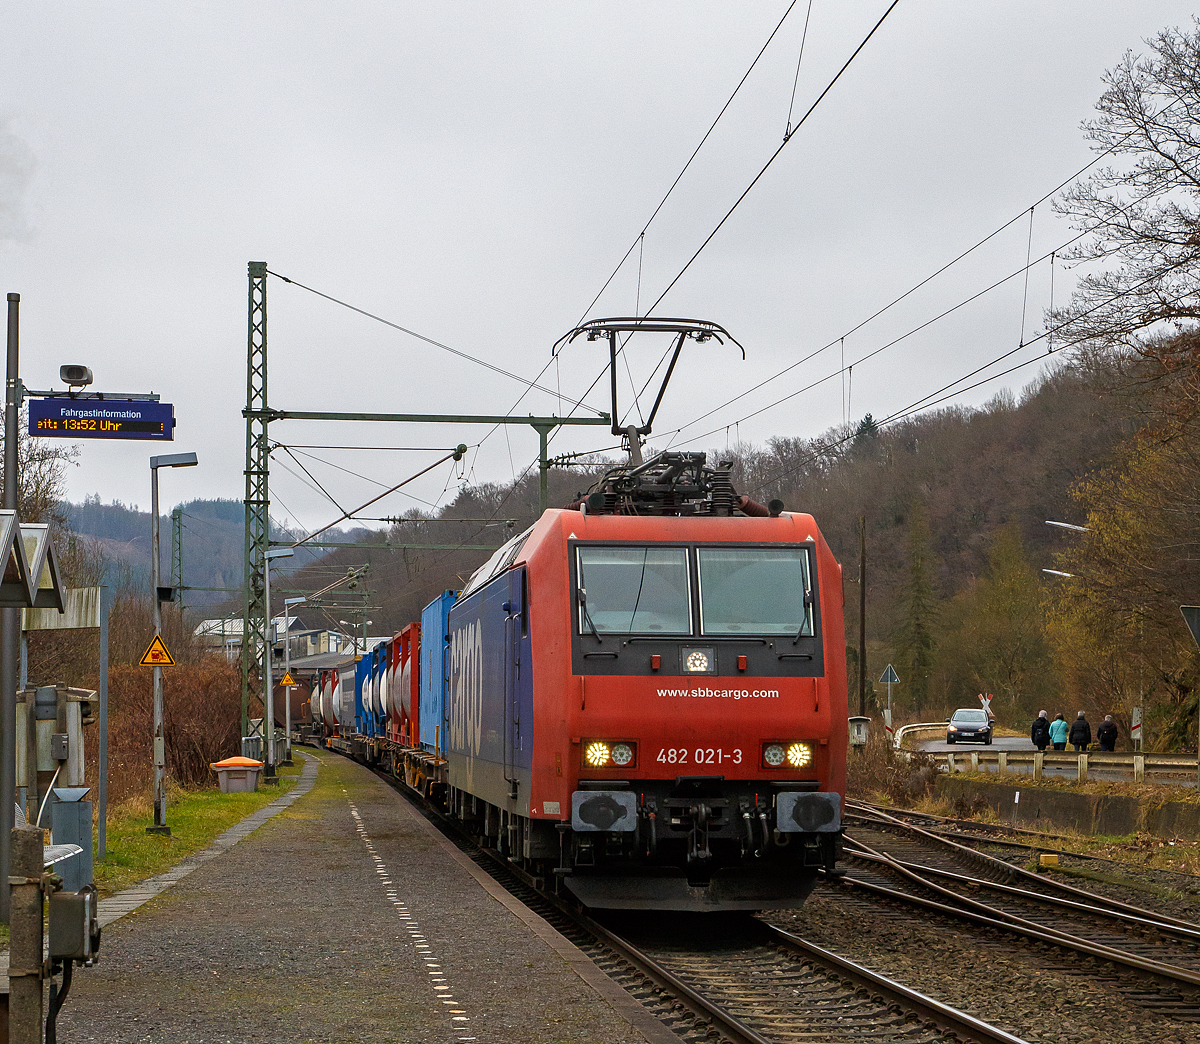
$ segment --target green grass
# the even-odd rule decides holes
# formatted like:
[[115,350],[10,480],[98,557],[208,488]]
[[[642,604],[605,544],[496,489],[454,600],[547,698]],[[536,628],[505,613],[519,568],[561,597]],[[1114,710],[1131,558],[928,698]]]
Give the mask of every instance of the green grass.
[[107,828],[107,858],[94,864],[94,880],[102,898],[108,896],[165,871],[192,854],[205,848],[218,836],[244,818],[268,804],[294,785],[304,763],[299,758],[293,767],[280,766],[278,785],[261,784],[255,793],[223,794],[217,789],[175,790],[169,794],[166,819],[171,831],[170,836],[146,834],[146,827],[153,823],[153,811],[141,807],[110,810]]

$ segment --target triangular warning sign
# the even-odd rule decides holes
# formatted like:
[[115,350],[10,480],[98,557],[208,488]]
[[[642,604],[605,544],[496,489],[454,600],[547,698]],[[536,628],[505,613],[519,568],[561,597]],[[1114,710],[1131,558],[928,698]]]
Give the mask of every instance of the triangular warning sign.
[[280,683],[281,687],[295,687],[296,683],[292,677],[290,671],[285,673]]
[[175,662],[160,636],[156,635],[146,650],[138,665],[151,667],[160,666],[174,666]]
[[1200,645],[1200,606],[1181,606],[1181,612],[1196,644]]

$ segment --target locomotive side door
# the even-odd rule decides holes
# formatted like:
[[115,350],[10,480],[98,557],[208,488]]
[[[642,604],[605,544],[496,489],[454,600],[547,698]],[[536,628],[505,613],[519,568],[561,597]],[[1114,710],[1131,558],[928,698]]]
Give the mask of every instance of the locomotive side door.
[[518,770],[521,736],[520,732],[521,654],[524,615],[523,592],[523,569],[511,569],[506,576],[507,595],[503,605],[505,613],[504,643],[505,655],[504,684],[505,725],[504,730],[504,777],[508,784],[511,798],[517,796],[519,779]]

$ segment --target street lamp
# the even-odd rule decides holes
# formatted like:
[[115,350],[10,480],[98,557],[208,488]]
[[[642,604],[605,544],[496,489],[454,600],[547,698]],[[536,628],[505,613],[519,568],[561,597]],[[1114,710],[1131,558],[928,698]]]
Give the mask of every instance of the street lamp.
[[267,632],[264,636],[263,667],[264,701],[264,738],[265,756],[264,779],[274,779],[276,775],[276,765],[274,735],[274,713],[272,657],[274,633],[273,617],[271,613],[270,588],[270,564],[273,559],[294,556],[294,550],[289,547],[267,550],[264,555],[264,601],[267,619]]
[[1046,524],[1062,528],[1080,532],[1090,532],[1089,527],[1076,525],[1058,521],[1049,520],[1045,520]]
[[[155,636],[161,638],[162,625],[161,604],[164,592],[160,585],[160,551],[158,469],[162,467],[174,468],[196,466],[198,461],[196,453],[179,453],[150,457],[151,484],[152,548],[152,585],[154,589],[153,608]],[[155,786],[154,791],[154,824],[146,828],[148,833],[170,835],[170,828],[166,825],[165,770],[165,745],[163,703],[162,668],[155,664],[153,670],[153,746]],[[168,592],[168,598],[173,597],[173,592]]]
[[[284,598],[285,632],[285,678],[290,678],[290,607],[305,602],[306,598],[302,597]],[[286,703],[285,720],[285,726],[286,736],[284,765],[293,765],[291,745],[291,686],[285,686],[285,699]]]

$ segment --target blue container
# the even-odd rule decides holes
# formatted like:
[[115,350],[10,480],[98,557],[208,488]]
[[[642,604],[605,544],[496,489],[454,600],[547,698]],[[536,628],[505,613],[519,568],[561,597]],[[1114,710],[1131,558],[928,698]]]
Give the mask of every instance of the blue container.
[[447,746],[446,690],[447,689],[449,613],[456,597],[455,591],[447,590],[428,604],[422,611],[419,652],[419,745],[426,750],[443,756]]

